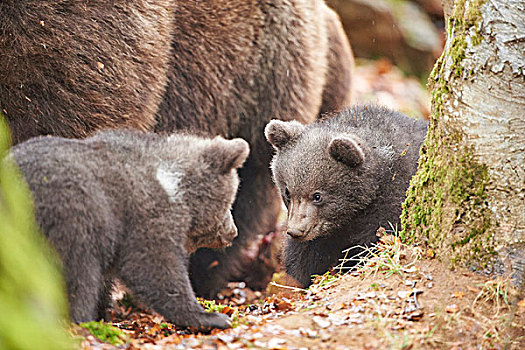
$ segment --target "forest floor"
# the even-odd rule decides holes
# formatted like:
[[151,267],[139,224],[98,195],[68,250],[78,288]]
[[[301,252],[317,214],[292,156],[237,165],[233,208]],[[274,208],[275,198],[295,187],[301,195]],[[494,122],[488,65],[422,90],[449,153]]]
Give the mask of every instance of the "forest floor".
[[[194,334],[187,330],[181,330],[164,321],[160,314],[121,306],[115,310],[112,324],[123,330],[119,337],[126,342],[117,348],[135,349],[525,349],[525,300],[519,300],[507,281],[489,278],[465,269],[451,270],[430,251],[416,245],[404,245],[397,236],[383,235],[378,244],[362,262],[360,267],[348,273],[333,272],[317,277],[314,284],[307,290],[293,289],[272,282],[271,292],[265,297],[246,288],[241,284],[234,284],[222,294],[228,306],[207,303],[210,310],[230,314],[234,327],[225,331],[215,330],[210,334]],[[98,339],[80,327],[75,327],[74,334],[84,337],[81,349],[112,349],[116,347]]]
[[[254,292],[241,283],[232,283],[220,295],[220,301],[201,301],[209,310],[229,314],[233,322],[234,328],[222,331],[215,330],[210,334],[197,334],[177,328],[153,312],[131,307],[123,300],[114,309],[111,320],[112,330],[91,331],[107,341],[103,342],[84,328],[73,326],[72,333],[80,338],[82,349],[380,349],[525,349],[525,299],[521,301],[506,280],[494,279],[463,269],[452,270],[432,251],[416,245],[405,245],[395,236],[381,235],[379,243],[355,270],[343,272],[336,270],[319,277],[308,290],[297,289],[281,286],[282,274],[277,274],[266,292]],[[380,103],[414,116],[428,117],[430,110],[429,95],[416,79],[406,77],[388,62],[389,61],[360,61],[355,73],[354,88],[354,101],[361,103],[371,102]]]

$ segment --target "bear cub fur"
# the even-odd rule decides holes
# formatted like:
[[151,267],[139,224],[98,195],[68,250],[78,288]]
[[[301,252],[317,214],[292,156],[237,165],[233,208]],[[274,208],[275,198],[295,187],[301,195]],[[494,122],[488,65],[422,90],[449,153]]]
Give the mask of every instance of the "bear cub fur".
[[165,136],[123,130],[101,132],[81,141],[55,137],[33,138],[12,148],[11,154],[18,165],[33,194],[37,222],[61,259],[66,279],[71,318],[75,322],[89,321],[102,317],[108,304],[112,278],[119,277],[137,298],[175,324],[203,329],[230,327],[229,317],[222,314],[205,312],[196,300],[188,275],[189,255],[201,247],[216,248],[231,244],[237,232],[230,210],[235,198],[239,182],[237,171],[248,157],[249,149],[248,143],[241,139],[226,140],[220,137],[209,139],[180,134]]
[[379,106],[358,106],[306,126],[295,121],[287,122],[272,120],[265,129],[266,138],[277,150],[271,165],[274,180],[288,209],[287,228],[288,237],[284,247],[284,259],[287,273],[305,287],[311,284],[311,275],[324,273],[329,268],[336,265],[345,248],[373,243],[377,228],[399,224],[401,209],[410,180],[417,168],[419,150],[426,133],[427,123],[409,118],[400,113]]

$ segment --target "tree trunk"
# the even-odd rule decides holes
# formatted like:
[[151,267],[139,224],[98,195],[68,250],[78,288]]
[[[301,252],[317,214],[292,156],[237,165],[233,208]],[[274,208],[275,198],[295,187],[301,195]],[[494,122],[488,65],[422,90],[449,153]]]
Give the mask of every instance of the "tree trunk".
[[427,138],[421,150],[420,166],[410,186],[402,217],[403,232],[407,238],[426,242],[442,260],[471,267],[477,270],[511,276],[523,291],[525,259],[525,100],[525,0],[443,0],[447,24],[447,42],[444,52],[436,64],[429,80],[432,91],[432,116]]

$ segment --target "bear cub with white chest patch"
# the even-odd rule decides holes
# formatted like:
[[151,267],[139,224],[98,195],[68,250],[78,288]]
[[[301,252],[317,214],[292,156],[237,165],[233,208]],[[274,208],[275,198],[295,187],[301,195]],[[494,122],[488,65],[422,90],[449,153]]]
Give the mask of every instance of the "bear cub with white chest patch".
[[188,275],[188,262],[190,254],[200,247],[216,248],[229,245],[238,233],[230,212],[239,184],[237,169],[241,167],[248,156],[250,146],[242,139],[226,140],[220,137],[210,139],[180,134],[165,136],[123,130],[102,132],[81,141],[55,137],[45,137],[31,139],[12,148],[11,155],[19,167],[33,194],[37,222],[61,259],[66,280],[71,318],[76,323],[102,318],[109,303],[109,294],[113,277],[119,277],[138,299],[177,325],[195,327],[203,330],[230,327],[229,317],[222,314],[205,312],[196,300]]
[[344,249],[374,242],[377,228],[398,225],[401,208],[411,178],[417,168],[419,149],[427,131],[427,122],[409,118],[402,114],[377,106],[357,106],[305,126],[295,121],[285,122],[274,120],[267,125],[265,131],[266,138],[274,147],[276,152],[271,165],[273,177],[288,211],[287,230],[288,236],[284,248],[284,260],[287,273],[305,287],[310,285],[312,274],[322,274],[338,263]]

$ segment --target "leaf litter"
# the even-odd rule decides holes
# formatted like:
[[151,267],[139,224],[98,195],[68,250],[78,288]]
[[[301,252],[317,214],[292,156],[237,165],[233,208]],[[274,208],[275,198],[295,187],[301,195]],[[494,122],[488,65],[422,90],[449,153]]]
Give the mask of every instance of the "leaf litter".
[[[82,349],[286,349],[406,349],[466,348],[503,349],[507,344],[509,349],[521,349],[525,344],[525,312],[516,312],[512,320],[508,315],[510,308],[507,302],[514,293],[509,285],[462,269],[450,270],[437,259],[430,258],[416,246],[408,246],[380,231],[375,255],[361,258],[361,262],[355,270],[343,272],[337,269],[315,279],[315,283],[309,289],[283,289],[282,293],[267,295],[249,290],[242,284],[232,283],[222,294],[222,300],[200,302],[210,308],[230,315],[234,321],[234,328],[222,331],[216,329],[209,334],[193,333],[189,330],[177,328],[152,311],[120,305],[112,313],[111,324],[127,333],[128,343],[118,346],[107,344],[90,335],[83,339]],[[242,293],[246,298],[246,304],[233,303]],[[517,310],[523,310],[524,302],[520,301]],[[433,288],[428,288],[428,281],[434,283]],[[402,268],[390,265],[393,261]],[[503,320],[509,320],[505,329]],[[400,272],[389,273],[392,268]]]

